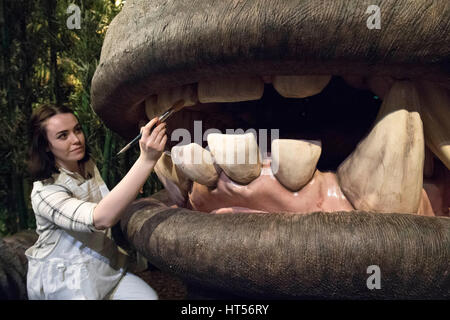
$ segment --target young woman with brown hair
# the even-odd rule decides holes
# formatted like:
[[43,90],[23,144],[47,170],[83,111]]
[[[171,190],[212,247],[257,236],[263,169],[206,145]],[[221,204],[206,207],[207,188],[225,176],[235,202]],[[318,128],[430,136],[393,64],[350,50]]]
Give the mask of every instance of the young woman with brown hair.
[[90,156],[83,132],[77,118],[69,108],[63,106],[43,105],[33,113],[31,120],[31,142],[29,167],[34,182],[31,197],[32,205],[36,218],[38,241],[25,252],[29,261],[27,279],[28,299],[158,299],[155,291],[142,280],[126,270],[127,256],[121,253],[112,239],[106,234],[106,230],[118,222],[125,209],[136,197],[139,191],[152,171],[164,148],[167,139],[164,122],[159,124],[157,118],[152,119],[142,130],[142,137],[140,141],[140,156],[124,178],[109,192]]

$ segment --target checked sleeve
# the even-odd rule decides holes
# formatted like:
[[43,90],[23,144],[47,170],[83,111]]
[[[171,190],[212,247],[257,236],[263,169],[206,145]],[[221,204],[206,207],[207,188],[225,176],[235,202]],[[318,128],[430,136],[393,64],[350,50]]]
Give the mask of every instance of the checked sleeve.
[[84,201],[76,198],[69,189],[62,185],[54,184],[50,184],[37,189],[33,189],[31,196],[31,200],[33,209],[37,218],[43,218],[63,229],[79,232],[90,232],[97,231],[94,226],[93,221],[93,212],[98,203]]

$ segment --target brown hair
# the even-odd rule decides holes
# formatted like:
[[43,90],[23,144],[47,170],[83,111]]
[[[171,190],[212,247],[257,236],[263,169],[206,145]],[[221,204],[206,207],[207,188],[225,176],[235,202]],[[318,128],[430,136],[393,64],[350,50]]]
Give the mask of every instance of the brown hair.
[[[77,117],[72,110],[66,106],[60,105],[44,104],[34,111],[31,117],[30,124],[30,139],[31,143],[29,151],[30,157],[28,164],[30,174],[33,181],[47,179],[51,177],[53,173],[58,173],[59,171],[55,165],[54,155],[50,151],[46,151],[49,143],[48,142],[46,130],[44,123],[46,120],[57,114],[70,113]],[[86,143],[85,156],[79,161],[82,163],[88,161],[90,157],[90,152]]]

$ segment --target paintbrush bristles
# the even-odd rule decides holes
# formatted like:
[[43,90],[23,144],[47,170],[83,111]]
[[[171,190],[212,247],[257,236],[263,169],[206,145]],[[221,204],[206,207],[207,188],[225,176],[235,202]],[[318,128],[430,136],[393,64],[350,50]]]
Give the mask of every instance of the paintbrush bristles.
[[[175,102],[175,103],[172,107],[163,113],[164,114],[159,117],[160,122],[163,122],[170,116],[174,113],[182,109],[185,105],[185,101],[182,99]],[[126,151],[133,145],[137,143],[140,138],[141,138],[142,134],[141,133],[136,137],[129,143],[116,154],[116,156]]]
[[182,99],[180,100],[179,100],[173,105],[174,111],[175,112],[176,112],[182,109],[185,105],[185,101]]

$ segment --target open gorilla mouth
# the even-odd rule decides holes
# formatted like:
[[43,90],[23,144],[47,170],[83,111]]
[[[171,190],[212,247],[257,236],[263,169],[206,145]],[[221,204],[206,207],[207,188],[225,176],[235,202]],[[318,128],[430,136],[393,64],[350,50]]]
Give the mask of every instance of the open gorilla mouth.
[[[153,118],[167,109],[177,100],[183,99],[187,106],[168,121],[169,150],[158,163],[155,170],[172,198],[178,206],[205,212],[285,212],[300,213],[363,210],[379,212],[417,213],[425,215],[448,215],[448,169],[428,150],[425,154],[419,94],[415,86],[407,81],[399,81],[391,92],[393,81],[390,77],[366,80],[362,77],[351,77],[347,80],[360,88],[351,87],[340,77],[320,76],[267,76],[261,77],[233,76],[165,90],[146,99],[145,107],[148,118]],[[444,110],[447,100],[445,89],[428,83],[419,90],[440,94],[440,99],[431,103],[442,103],[442,106],[430,105],[429,109]],[[445,128],[432,127],[429,140],[432,147],[443,143],[442,139],[437,141],[433,132],[444,133]],[[437,120],[422,117],[430,128]],[[437,147],[437,153],[446,160],[446,155]],[[380,100],[389,94],[382,109]],[[378,97],[370,90],[369,85],[377,91]],[[178,132],[179,128],[185,128],[185,134]],[[211,136],[207,135],[213,130],[217,132]]]
[[[122,229],[134,247],[162,269],[169,270],[196,284],[254,297],[449,297],[450,222],[449,215],[450,156],[449,57],[448,3],[402,0],[382,4],[382,30],[369,30],[366,25],[366,3],[357,1],[289,1],[283,2],[256,0],[239,1],[191,0],[188,7],[183,1],[129,0],[110,25],[104,41],[100,62],[92,81],[91,101],[94,109],[107,125],[129,140],[139,132],[139,125],[160,114],[181,98],[187,105],[167,121],[169,138],[166,150],[154,168],[166,190],[131,206],[121,222]],[[383,290],[367,290],[367,268],[370,264],[379,266],[383,275]]]

